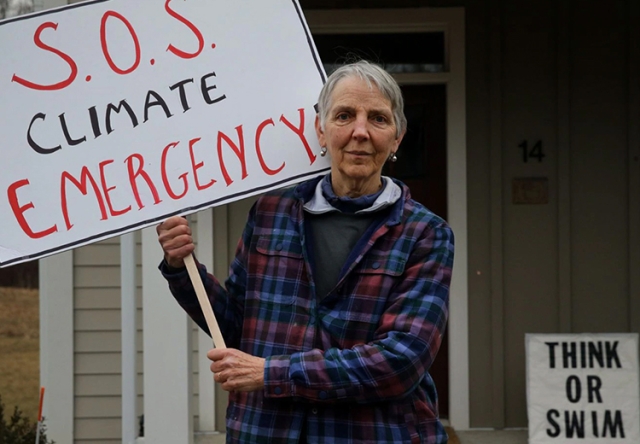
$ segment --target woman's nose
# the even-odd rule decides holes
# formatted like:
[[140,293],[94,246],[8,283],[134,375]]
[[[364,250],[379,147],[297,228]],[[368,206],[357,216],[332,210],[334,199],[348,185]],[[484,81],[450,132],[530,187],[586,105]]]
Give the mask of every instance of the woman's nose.
[[357,116],[354,122],[353,133],[353,137],[359,140],[365,140],[369,138],[368,131],[368,119],[364,116]]

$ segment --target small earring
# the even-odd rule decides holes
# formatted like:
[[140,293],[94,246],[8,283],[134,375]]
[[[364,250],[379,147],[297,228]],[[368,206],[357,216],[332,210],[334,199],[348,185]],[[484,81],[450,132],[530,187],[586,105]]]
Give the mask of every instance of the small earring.
[[321,147],[320,155],[323,157],[325,157],[327,153],[327,149],[324,145],[323,147]]
[[388,158],[388,161],[395,163],[398,159],[395,153],[391,153]]

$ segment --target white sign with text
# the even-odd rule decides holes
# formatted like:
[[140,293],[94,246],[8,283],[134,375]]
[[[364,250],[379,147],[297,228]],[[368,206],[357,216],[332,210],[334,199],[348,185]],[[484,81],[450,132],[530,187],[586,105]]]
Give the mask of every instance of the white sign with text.
[[640,443],[640,402],[638,360],[638,334],[526,334],[527,394],[530,444],[582,444]]
[[314,130],[315,106],[325,75],[299,4],[294,0],[224,0],[94,0],[0,22],[0,121],[2,137],[0,171],[0,267],[37,258],[152,225],[174,214],[185,214],[291,184],[327,171],[328,161],[318,156],[319,148]]

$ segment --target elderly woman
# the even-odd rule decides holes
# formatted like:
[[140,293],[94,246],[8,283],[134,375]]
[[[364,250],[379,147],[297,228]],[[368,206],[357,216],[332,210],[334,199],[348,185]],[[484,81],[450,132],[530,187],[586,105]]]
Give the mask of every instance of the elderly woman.
[[[320,94],[315,128],[323,153],[331,156],[331,174],[262,196],[253,206],[224,286],[199,265],[209,297],[229,349],[212,349],[208,354],[215,378],[230,394],[227,416],[227,441],[245,443],[447,443],[447,436],[438,418],[436,389],[428,371],[439,348],[448,313],[448,298],[453,258],[453,234],[446,223],[410,197],[409,189],[399,181],[381,175],[384,162],[393,161],[406,129],[401,90],[391,76],[377,65],[362,61],[339,68],[329,77]],[[157,227],[165,257],[160,267],[177,301],[203,329],[208,330],[182,260],[194,250],[190,230],[184,218],[172,217]]]

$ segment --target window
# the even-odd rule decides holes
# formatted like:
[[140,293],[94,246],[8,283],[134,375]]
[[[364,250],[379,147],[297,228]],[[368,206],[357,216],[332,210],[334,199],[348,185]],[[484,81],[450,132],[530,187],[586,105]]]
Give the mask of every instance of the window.
[[330,73],[339,66],[355,58],[363,58],[383,65],[388,72],[395,73],[443,72],[445,65],[445,37],[443,32],[424,32],[420,33],[378,33],[356,34],[324,34],[314,35],[315,44],[326,71]]

